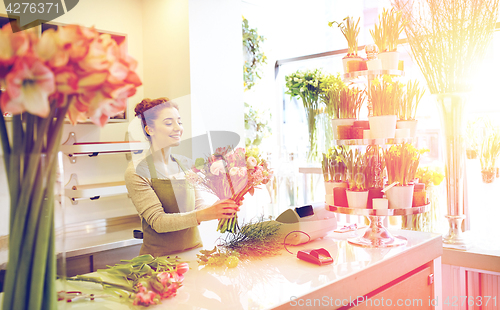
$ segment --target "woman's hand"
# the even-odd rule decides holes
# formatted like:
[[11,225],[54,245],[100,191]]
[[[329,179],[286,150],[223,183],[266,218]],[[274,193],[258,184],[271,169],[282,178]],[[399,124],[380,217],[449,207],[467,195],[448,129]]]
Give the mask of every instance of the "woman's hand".
[[231,218],[235,216],[237,211],[239,211],[239,205],[234,202],[233,200],[229,199],[223,199],[225,200],[220,200],[216,202],[211,206],[197,211],[196,215],[198,223],[200,223],[203,221],[207,221],[215,219],[227,218]]

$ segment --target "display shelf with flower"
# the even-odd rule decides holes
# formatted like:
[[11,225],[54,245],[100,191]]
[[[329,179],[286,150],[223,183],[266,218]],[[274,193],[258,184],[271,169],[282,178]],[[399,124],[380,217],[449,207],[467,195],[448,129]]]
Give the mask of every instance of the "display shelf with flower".
[[387,75],[383,75],[383,77],[374,79],[371,84],[369,90],[369,98],[371,106],[371,115],[368,117],[370,125],[370,132],[371,138],[386,139],[395,137],[395,133],[398,110],[403,99],[404,90],[404,86],[401,82],[393,80],[391,76]]
[[369,31],[379,51],[379,57],[382,63],[382,68],[386,70],[397,70],[399,65],[399,56],[397,49],[400,34],[401,34],[404,28],[404,21],[402,13],[392,8],[389,10],[384,8],[379,18],[378,25],[376,24],[374,29]]
[[416,112],[419,104],[425,92],[425,89],[421,88],[417,80],[409,80],[406,84],[398,112],[398,120],[396,126],[397,129],[409,129],[410,133],[410,137],[415,138],[416,134],[417,121],[416,118]]
[[[256,148],[247,150],[244,148],[237,148],[233,150],[231,147],[217,148],[214,154],[205,159],[201,158],[196,159],[195,164],[191,172],[187,172],[186,177],[190,184],[199,186],[203,189],[215,195],[220,199],[232,199],[236,204],[240,204],[246,194],[249,193],[253,195],[255,189],[260,185],[268,183],[272,176],[272,172],[268,166],[266,161],[261,158]],[[217,230],[223,233],[227,231],[232,233],[236,233],[238,228],[237,215],[230,219],[220,219]]]
[[480,159],[482,179],[484,183],[492,183],[495,179],[497,167],[496,161],[500,155],[500,128],[496,127],[491,127],[486,134],[482,141],[480,153]]
[[317,117],[321,112],[320,101],[321,87],[320,85],[323,75],[319,69],[299,71],[286,76],[286,87],[288,91],[284,92],[292,97],[299,97],[302,101],[306,116],[309,134],[309,141],[308,160],[311,161],[318,159],[319,155],[317,141]]
[[126,109],[128,97],[132,96],[141,82],[136,72],[137,62],[128,55],[125,41],[119,44],[108,34],[100,34],[93,28],[87,28],[75,25],[61,26],[57,30],[49,29],[38,36],[35,29],[13,32],[9,22],[0,30],[0,43],[3,52],[0,61],[1,108],[3,115],[12,115],[11,131],[9,135],[4,117],[0,117],[0,132],[10,196],[9,256],[4,285],[3,309],[53,309],[57,300],[55,289],[56,278],[54,244],[54,189],[58,172],[57,165],[57,155],[66,116],[73,124],[89,120],[100,126],[104,126],[110,118]]
[[344,69],[344,73],[361,70],[359,64],[363,62],[363,58],[359,57],[357,53],[358,51],[358,37],[360,30],[359,23],[361,18],[358,18],[356,22],[353,17],[346,17],[340,22],[332,21],[327,24],[331,27],[336,24],[340,29],[342,33],[347,41],[348,47],[348,53],[343,59]]
[[104,277],[84,275],[66,278],[71,282],[90,282],[102,285],[103,291],[109,297],[120,301],[124,300],[130,302],[134,305],[145,306],[160,304],[162,300],[176,296],[178,290],[182,285],[186,273],[189,269],[189,265],[184,262],[180,262],[180,257],[159,257],[155,258],[148,254],[134,257],[132,260],[122,260],[123,263],[115,265],[105,269],[98,269],[96,272]]
[[411,144],[407,143],[403,143],[399,145],[392,145],[388,150],[384,151],[384,157],[388,181],[389,185],[395,183],[396,185],[387,191],[386,194],[389,201],[389,208],[409,208],[412,204],[414,184],[413,183],[420,160],[420,155],[429,150],[418,150]]

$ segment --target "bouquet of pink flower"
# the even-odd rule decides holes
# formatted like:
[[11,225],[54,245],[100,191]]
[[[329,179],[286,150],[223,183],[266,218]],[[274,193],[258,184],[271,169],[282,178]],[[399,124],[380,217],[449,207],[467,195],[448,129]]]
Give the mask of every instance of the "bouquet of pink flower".
[[[232,199],[238,205],[247,193],[253,194],[256,187],[269,181],[272,175],[266,161],[260,158],[257,148],[246,150],[242,148],[233,149],[229,147],[225,148],[218,148],[213,155],[206,159],[198,158],[192,170],[186,177],[191,184],[200,186],[220,199]],[[230,219],[220,219],[217,230],[223,233],[227,231],[235,233],[237,228],[237,216]]]

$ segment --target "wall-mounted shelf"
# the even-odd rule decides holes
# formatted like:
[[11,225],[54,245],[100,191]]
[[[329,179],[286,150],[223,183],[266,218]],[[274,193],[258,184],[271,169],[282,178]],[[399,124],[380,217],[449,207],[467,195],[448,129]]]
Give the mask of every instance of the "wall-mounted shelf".
[[74,205],[78,204],[78,200],[89,199],[94,200],[98,199],[103,196],[114,196],[118,195],[127,194],[127,190],[124,181],[101,183],[85,185],[78,185],[77,174],[72,174],[70,179],[65,188],[65,195],[71,200]]
[[92,157],[101,154],[130,153],[138,154],[149,147],[149,143],[137,141],[124,141],[102,142],[90,142],[80,143],[76,142],[76,137],[75,133],[71,132],[66,142],[65,142],[60,146],[60,150],[69,157],[71,163],[76,163],[76,156],[87,156]]

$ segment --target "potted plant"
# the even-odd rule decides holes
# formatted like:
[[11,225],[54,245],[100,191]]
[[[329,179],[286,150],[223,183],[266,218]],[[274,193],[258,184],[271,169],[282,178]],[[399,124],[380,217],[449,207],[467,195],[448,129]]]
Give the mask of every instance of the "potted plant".
[[377,145],[369,145],[366,149],[365,157],[366,167],[365,171],[366,183],[366,187],[368,191],[368,198],[367,207],[372,209],[372,200],[376,198],[383,198],[383,172],[385,168],[385,164],[384,162],[382,148]]
[[325,114],[332,119],[340,118],[340,91],[346,87],[339,73],[335,74],[337,75],[332,74],[326,75],[321,79],[320,86],[321,90],[320,97],[325,105]]
[[287,76],[286,77],[286,86],[288,91],[284,92],[292,97],[297,97],[301,99],[303,104],[306,115],[309,133],[309,140],[308,161],[313,161],[318,159],[317,137],[316,126],[316,117],[321,111],[319,97],[321,92],[320,83],[323,77],[321,72],[318,68],[314,70],[298,71]]
[[348,188],[346,192],[348,204],[350,208],[367,208],[368,192],[366,188],[366,178],[365,174],[366,164],[366,157],[357,148],[354,153],[351,148],[344,158],[345,163],[347,168]]
[[393,209],[406,208],[411,208],[414,188],[413,179],[414,181],[421,154],[427,150],[418,151],[413,145],[406,143],[401,143],[403,144],[391,146],[384,154],[385,165],[387,170],[388,184],[396,183],[396,185],[389,189],[386,193],[389,203],[389,208]]
[[324,179],[325,187],[325,194],[326,192],[325,200],[329,205],[334,205],[334,194],[335,188],[340,187],[345,189],[348,187],[347,178],[347,171],[346,166],[343,160],[345,156],[346,152],[346,146],[335,146],[337,147],[330,148],[328,152],[323,154],[322,167]]
[[[355,22],[353,17],[349,17],[344,18],[342,22],[338,22],[334,21],[327,24],[331,27],[335,24],[339,27],[342,33],[346,39],[348,44],[348,54],[342,59],[344,71],[345,73],[355,71],[359,71],[359,64],[364,60],[357,55],[358,47],[358,37],[360,30],[359,24],[360,18]],[[350,66],[349,62],[353,62]],[[348,69],[351,68],[352,70]]]
[[479,128],[480,130],[479,123],[479,119],[471,120],[467,122],[465,133],[466,155],[468,159],[476,159],[480,151],[479,140],[480,142]]
[[396,124],[396,129],[409,129],[410,137],[415,138],[416,136],[416,129],[417,125],[416,114],[417,107],[425,92],[424,89],[419,87],[418,81],[414,80],[410,80],[406,85],[406,89],[402,97],[402,101],[398,110],[398,120]]
[[381,59],[382,65],[382,69],[389,70],[397,70],[399,63],[399,53],[397,52],[397,48],[399,37],[404,28],[404,23],[402,13],[391,8],[390,10],[384,8],[382,13],[379,17],[379,21],[378,26],[376,23],[374,29],[369,31],[379,51],[378,57]]
[[338,112],[339,118],[332,119],[332,128],[334,132],[334,139],[350,139],[351,137],[350,130],[357,119],[359,115],[361,107],[365,100],[365,92],[357,88],[345,86],[340,89],[339,96],[339,101]]
[[491,183],[494,181],[496,174],[496,160],[500,155],[500,128],[491,128],[484,138],[481,147],[480,158],[482,179],[484,183]]
[[369,96],[372,110],[372,115],[368,116],[370,127],[370,135],[372,139],[381,139],[394,138],[396,126],[398,108],[402,100],[403,92],[403,85],[399,82],[393,81],[391,77],[387,75],[383,75],[382,79],[377,78],[373,80],[370,86]]

